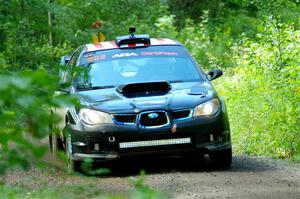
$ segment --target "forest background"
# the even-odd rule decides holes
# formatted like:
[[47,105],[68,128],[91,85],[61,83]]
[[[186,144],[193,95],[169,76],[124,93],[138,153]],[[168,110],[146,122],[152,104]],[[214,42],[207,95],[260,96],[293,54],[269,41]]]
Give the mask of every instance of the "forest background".
[[71,0],[0,0],[0,157],[0,172],[3,174],[7,168],[18,166],[28,168],[32,164],[39,164],[39,159],[46,151],[46,147],[34,145],[35,141],[46,137],[51,131],[51,127],[57,120],[45,107],[57,107],[74,102],[69,97],[52,97],[58,85],[58,69],[61,55],[70,55],[80,44],[91,43],[93,34],[92,23],[100,19],[103,23],[101,30],[109,41],[120,35],[127,35],[129,27],[137,27],[137,33],[148,34],[152,37],[164,37],[176,39],[185,45],[205,72],[218,67],[224,71],[224,75],[213,83],[218,91],[226,100],[230,120],[234,153],[269,156],[277,158],[288,158],[300,162],[300,14],[300,0],[159,0],[85,0],[81,1]]

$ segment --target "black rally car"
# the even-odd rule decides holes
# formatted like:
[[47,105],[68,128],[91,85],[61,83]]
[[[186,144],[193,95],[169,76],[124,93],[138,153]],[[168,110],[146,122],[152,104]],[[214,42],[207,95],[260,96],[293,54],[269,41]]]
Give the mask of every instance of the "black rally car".
[[217,69],[213,70],[206,74],[201,70],[195,61],[180,42],[169,39],[151,38],[147,35],[132,35],[117,37],[115,41],[103,42],[96,45],[90,44],[80,46],[73,54],[67,66],[68,70],[63,75],[63,80],[71,80],[72,84],[70,88],[61,90],[80,98],[81,108],[71,107],[61,110],[57,110],[64,119],[60,127],[64,129],[66,133],[50,141],[60,148],[65,148],[69,161],[69,166],[77,170],[85,158],[90,158],[96,161],[116,159],[130,156],[147,155],[209,154],[212,165],[219,168],[227,168],[231,166],[232,152],[229,124],[224,100],[218,96],[210,81],[222,75],[222,71]]

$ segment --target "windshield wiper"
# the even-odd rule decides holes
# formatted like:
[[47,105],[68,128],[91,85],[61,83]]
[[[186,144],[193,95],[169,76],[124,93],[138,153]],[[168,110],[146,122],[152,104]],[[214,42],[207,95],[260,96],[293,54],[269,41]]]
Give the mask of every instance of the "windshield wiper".
[[76,90],[83,91],[90,90],[105,89],[110,88],[114,88],[114,86],[94,86],[90,87],[82,87],[76,88]]
[[168,82],[172,83],[180,83],[185,81],[182,80],[175,80],[171,81]]
[[168,82],[171,83],[178,83],[191,82],[199,82],[199,80],[197,79],[188,79],[186,80],[173,80]]

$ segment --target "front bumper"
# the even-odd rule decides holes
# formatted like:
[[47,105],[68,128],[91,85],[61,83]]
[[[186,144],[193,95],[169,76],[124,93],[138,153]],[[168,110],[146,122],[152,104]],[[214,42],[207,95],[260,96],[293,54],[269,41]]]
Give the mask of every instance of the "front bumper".
[[[140,156],[153,155],[157,156],[162,155],[182,155],[192,153],[208,153],[214,151],[231,148],[230,130],[227,115],[225,112],[220,111],[215,116],[194,118],[191,118],[173,123],[166,127],[153,129],[141,129],[133,125],[118,125],[114,124],[94,126],[87,126],[80,122],[76,125],[72,124],[68,124],[66,128],[70,139],[72,158],[74,160],[83,160],[86,158],[90,158],[96,161],[121,158],[125,158],[131,156]],[[123,147],[127,144],[131,147]]]

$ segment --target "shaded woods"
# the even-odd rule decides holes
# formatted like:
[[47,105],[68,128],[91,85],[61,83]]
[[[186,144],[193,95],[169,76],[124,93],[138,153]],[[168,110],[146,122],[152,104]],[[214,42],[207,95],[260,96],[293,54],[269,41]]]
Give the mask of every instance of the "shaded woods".
[[47,137],[53,123],[57,122],[57,118],[51,114],[47,107],[57,107],[74,101],[65,97],[52,97],[58,82],[58,65],[60,57],[71,53],[79,45],[91,42],[93,33],[92,23],[100,19],[103,23],[101,30],[108,40],[114,40],[115,36],[127,34],[128,27],[135,26],[138,33],[145,33],[153,37],[167,37],[179,40],[185,45],[204,69],[220,68],[225,71],[225,76],[216,81],[217,89],[225,98],[228,107],[235,153],[242,153],[300,160],[300,42],[299,19],[300,8],[298,0],[221,0],[156,0],[152,1],[142,0],[87,0],[83,1],[67,0],[0,0],[0,138],[0,172],[17,165],[21,165],[26,168],[44,154],[46,148],[34,146],[34,140]]

